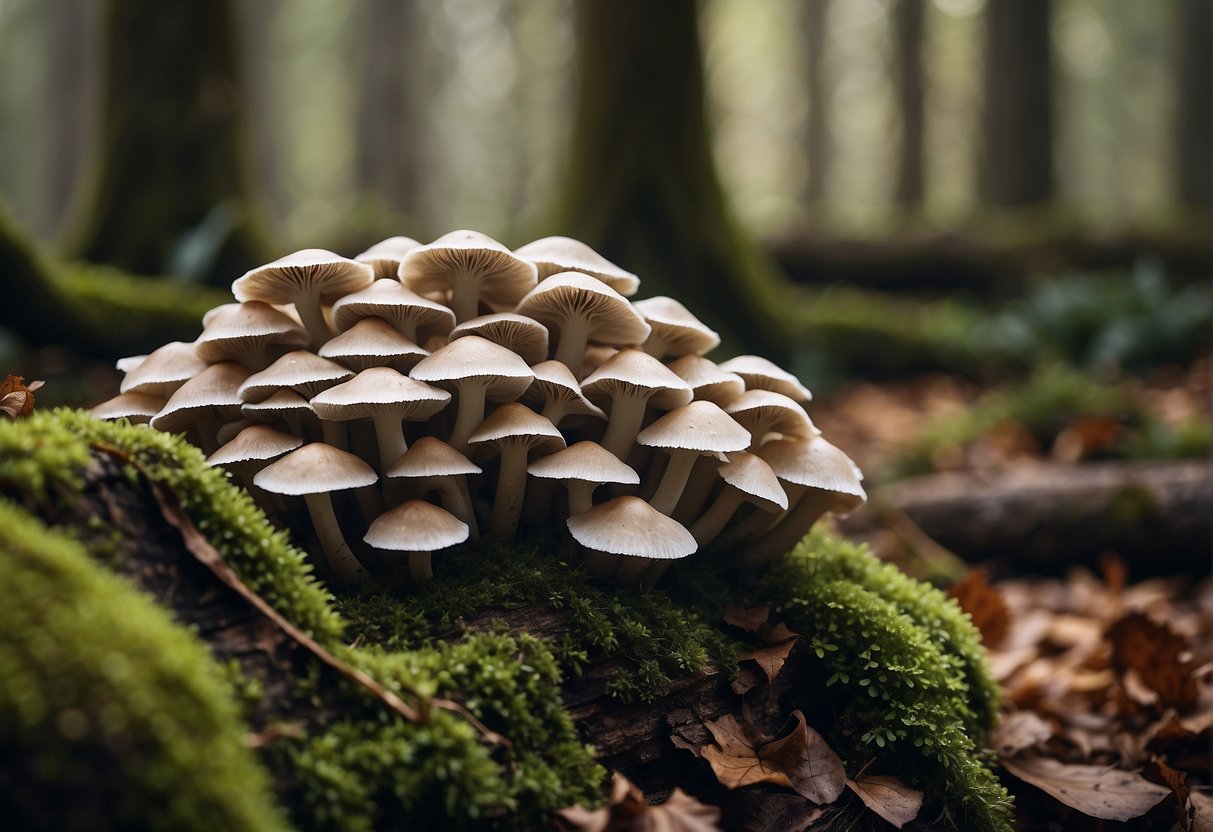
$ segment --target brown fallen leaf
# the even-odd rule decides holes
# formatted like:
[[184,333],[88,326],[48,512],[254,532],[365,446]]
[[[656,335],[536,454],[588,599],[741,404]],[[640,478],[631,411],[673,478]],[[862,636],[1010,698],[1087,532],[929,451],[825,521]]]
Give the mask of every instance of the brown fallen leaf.
[[651,806],[646,803],[644,793],[617,771],[613,776],[611,797],[606,806],[591,811],[577,805],[557,812],[561,828],[573,832],[719,832],[720,811],[717,807],[706,805],[679,789],[675,789],[664,803]]
[[[800,635],[792,631],[782,623],[778,623],[761,634],[767,645],[747,651],[739,656],[740,661],[754,661],[765,677],[768,685],[774,682],[782,669],[787,658]],[[735,692],[742,693],[745,691],[739,691],[734,687]],[[747,690],[755,684],[750,684]]]
[[1111,665],[1122,676],[1133,670],[1145,685],[1158,694],[1162,708],[1174,707],[1182,712],[1195,704],[1200,694],[1195,677],[1196,662],[1188,639],[1176,633],[1164,623],[1156,622],[1142,613],[1134,612],[1121,617],[1108,631],[1107,637],[1111,645]]
[[989,739],[989,744],[1001,757],[1013,756],[1024,750],[1044,742],[1054,735],[1053,727],[1033,711],[1019,711],[1005,716]]
[[856,793],[868,808],[899,829],[917,817],[924,799],[924,792],[907,786],[895,777],[887,775],[861,775],[854,780],[846,779],[846,786]]
[[768,622],[769,614],[769,607],[765,606],[745,608],[729,604],[725,606],[723,613],[723,619],[727,624],[735,626],[748,632],[755,632]]
[[798,710],[793,712],[788,722],[774,738],[768,738],[754,725],[740,722],[730,714],[705,723],[717,744],[701,748],[701,754],[710,764],[718,780],[730,790],[757,783],[770,783],[790,788],[818,804],[834,803],[845,787],[845,772],[841,760],[816,730],[808,726],[802,713]]
[[1060,802],[1090,816],[1107,820],[1125,821],[1143,815],[1171,793],[1169,788],[1152,783],[1139,774],[1115,770],[1102,766],[1070,765],[1032,753],[1025,753],[1015,757],[1002,759],[1000,764],[1014,776],[1042,790]]
[[35,381],[26,386],[22,376],[14,375],[8,375],[0,385],[0,415],[11,419],[26,418],[34,411],[35,401],[34,392],[44,385],[44,381]]
[[987,647],[997,647],[1004,639],[1010,625],[1010,614],[1002,594],[988,583],[984,569],[972,569],[964,579],[950,588],[948,592],[949,597],[956,599],[962,610],[968,613],[981,634],[983,644]]

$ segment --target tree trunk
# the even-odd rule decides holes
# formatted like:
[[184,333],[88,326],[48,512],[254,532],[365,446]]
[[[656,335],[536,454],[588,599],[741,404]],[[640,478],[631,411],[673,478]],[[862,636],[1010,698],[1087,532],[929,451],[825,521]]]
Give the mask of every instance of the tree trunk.
[[777,312],[779,279],[769,261],[743,233],[730,213],[713,162],[705,117],[703,77],[695,0],[614,0],[610,3],[585,0],[579,4],[579,89],[569,159],[555,232],[579,238],[642,278],[642,295],[673,294],[722,335],[724,353],[755,349],[777,360],[788,351],[787,334]]
[[924,111],[925,86],[922,53],[924,33],[925,0],[898,0],[893,13],[895,44],[894,54],[897,101],[901,125],[901,139],[898,156],[897,178],[893,198],[898,205],[908,207],[919,206],[924,198],[924,169],[923,165],[925,120]]
[[1178,19],[1178,66],[1176,114],[1176,170],[1178,199],[1183,204],[1208,208],[1213,206],[1213,111],[1213,88],[1210,83],[1213,72],[1213,61],[1209,55],[1213,44],[1213,5],[1209,0],[1181,0]]
[[808,172],[805,197],[809,205],[820,203],[827,195],[832,141],[829,120],[829,93],[825,81],[826,24],[828,16],[829,0],[808,0],[803,7],[808,108],[807,135],[807,154]]
[[112,0],[103,9],[104,64],[91,192],[86,202],[76,249],[83,258],[144,274],[174,273],[222,286],[264,258],[247,167],[241,78],[238,70],[234,8],[230,0],[168,3],[161,0]]
[[48,64],[47,127],[46,134],[49,146],[45,162],[46,202],[44,207],[46,228],[61,228],[81,179],[81,164],[89,135],[87,129],[95,91],[90,81],[90,71],[96,61],[94,44],[97,27],[96,6],[89,0],[62,0],[50,6],[51,28],[51,44],[47,52]]
[[1041,203],[1050,199],[1054,193],[1053,139],[1052,53],[1050,31],[1052,0],[987,0],[985,13],[986,39],[984,59],[984,100],[982,114],[983,150],[978,178],[980,195],[990,206],[1013,207]]

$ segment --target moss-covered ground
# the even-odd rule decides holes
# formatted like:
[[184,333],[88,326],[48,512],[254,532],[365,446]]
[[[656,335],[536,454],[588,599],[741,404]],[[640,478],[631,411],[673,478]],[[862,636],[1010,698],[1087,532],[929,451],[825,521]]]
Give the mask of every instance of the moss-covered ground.
[[[336,600],[312,577],[306,555],[270,526],[248,497],[185,443],[146,428],[101,423],[74,411],[54,411],[17,423],[0,423],[0,488],[13,521],[0,551],[5,568],[28,552],[69,545],[70,530],[40,531],[29,512],[52,518],[60,501],[78,499],[92,446],[110,447],[131,459],[131,471],[173,487],[196,525],[246,583],[278,610],[343,659],[395,690],[455,697],[482,721],[511,740],[510,747],[489,745],[459,715],[435,709],[423,723],[409,723],[353,689],[340,692],[341,710],[324,728],[299,737],[287,734],[261,747],[260,763],[273,777],[252,773],[241,799],[255,805],[258,784],[273,780],[278,803],[297,825],[320,829],[365,830],[391,827],[536,828],[562,805],[596,802],[606,775],[581,740],[561,702],[560,684],[592,657],[605,654],[619,659],[611,693],[625,699],[649,699],[670,679],[715,664],[732,670],[739,647],[720,622],[725,603],[765,604],[802,635],[817,660],[796,684],[789,706],[824,715],[817,725],[857,771],[873,757],[930,794],[942,817],[955,829],[1006,829],[1006,797],[978,751],[998,701],[972,627],[955,605],[846,543],[815,533],[785,562],[765,575],[738,576],[723,553],[703,559],[667,592],[623,593],[589,579],[568,565],[572,553],[563,542],[469,547],[441,559],[433,585],[416,592],[385,584]],[[164,619],[144,624],[152,639],[176,632],[192,644],[192,669],[210,680],[203,711],[225,724],[216,736],[239,736],[244,729],[232,703],[256,694],[255,686],[200,656],[201,645]],[[486,629],[459,635],[456,621],[528,604],[545,604],[568,611],[569,630],[557,639]],[[45,696],[47,726],[68,718],[91,672],[70,647],[48,639],[60,676],[32,678],[28,690],[66,690],[65,699]],[[193,756],[167,743],[148,750],[154,764],[123,769],[176,788],[191,789]],[[149,685],[126,694],[154,703],[139,730],[159,737],[158,709],[175,709],[176,688],[156,685],[155,662],[143,658],[126,666],[132,686],[146,677]],[[16,617],[3,633],[39,628],[31,611],[48,609],[48,598],[18,593]],[[12,745],[18,703],[0,696],[0,746]],[[306,703],[319,677],[299,678],[296,698]],[[13,661],[14,645],[0,638],[0,666]],[[44,769],[51,782],[57,777],[55,762]],[[22,753],[41,754],[36,742]]]

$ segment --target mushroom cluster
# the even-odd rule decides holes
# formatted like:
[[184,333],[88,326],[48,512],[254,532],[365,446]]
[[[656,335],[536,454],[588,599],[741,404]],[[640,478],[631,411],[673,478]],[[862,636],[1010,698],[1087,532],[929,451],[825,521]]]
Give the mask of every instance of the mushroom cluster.
[[670,563],[717,541],[735,546],[752,565],[777,557],[791,547],[824,512],[848,512],[865,499],[858,467],[819,433],[804,409],[811,393],[791,374],[758,356],[739,356],[718,365],[704,356],[719,344],[719,337],[676,300],[662,296],[631,302],[640,281],[578,241],[562,237],[540,239],[513,252],[483,234],[461,229],[426,245],[405,237],[387,239],[352,259],[318,249],[300,251],[248,272],[233,283],[235,301],[210,311],[194,343],[175,342],[118,363],[125,374],[118,396],[93,409],[98,418],[122,418],[186,436],[238,479],[273,519],[292,524],[303,496],[324,570],[341,582],[355,585],[370,572],[404,570],[418,583],[432,577],[432,554],[483,534],[505,539],[563,524],[584,551],[584,569],[618,581],[653,583]]

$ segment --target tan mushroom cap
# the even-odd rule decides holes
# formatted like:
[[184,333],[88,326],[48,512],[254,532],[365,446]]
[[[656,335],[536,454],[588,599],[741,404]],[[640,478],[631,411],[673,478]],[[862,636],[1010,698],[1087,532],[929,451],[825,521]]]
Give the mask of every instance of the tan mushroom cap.
[[633,469],[596,443],[585,440],[530,463],[527,470],[530,475],[541,478],[561,480],[574,480],[595,483],[639,484],[639,477]]
[[659,358],[669,355],[680,356],[690,354],[703,355],[719,345],[720,337],[716,332],[702,323],[681,302],[665,296],[657,296],[634,302],[633,306],[644,318],[652,330],[642,347],[646,352]]
[[430,244],[418,247],[407,253],[399,269],[400,280],[409,288],[421,294],[451,290],[451,306],[458,322],[476,317],[480,300],[510,308],[537,283],[537,270],[533,264],[515,256],[505,247],[486,235],[471,230],[457,230],[444,235]]
[[718,475],[729,485],[746,495],[753,502],[768,511],[786,510],[788,506],[788,498],[770,464],[757,455],[746,452],[730,453],[728,461],[717,468]]
[[237,391],[248,375],[247,369],[236,363],[228,361],[210,365],[180,387],[167,401],[159,413],[151,419],[151,425],[156,429],[168,432],[176,432],[188,430],[194,427],[199,418],[204,418],[208,424],[214,423],[209,437],[204,435],[202,439],[213,438],[213,432],[222,422],[240,418],[240,407],[242,403]]
[[229,465],[256,460],[269,460],[301,447],[303,443],[302,439],[280,431],[266,425],[252,425],[243,429],[233,438],[206,459],[208,465]]
[[318,418],[307,399],[292,389],[281,389],[259,402],[244,402],[241,407],[241,413],[247,418],[262,422],[280,420],[286,423],[294,432],[301,432],[303,427],[318,424]]
[[376,549],[407,552],[432,552],[460,544],[468,539],[469,529],[467,525],[445,510],[429,502],[418,500],[411,500],[389,510],[372,522],[363,539],[367,543]]
[[624,349],[614,354],[581,383],[583,393],[592,400],[602,400],[611,398],[619,392],[635,392],[647,396],[648,404],[659,409],[668,410],[688,404],[692,399],[692,392],[687,384],[657,359],[637,349]]
[[856,497],[858,502],[866,499],[866,494],[861,484],[862,474],[852,460],[842,451],[819,436],[806,439],[781,439],[768,442],[759,449],[758,456],[768,463],[778,478],[791,484],[835,492]]
[[155,350],[126,375],[120,385],[120,393],[139,393],[168,398],[179,388],[206,368],[207,362],[197,355],[195,344],[176,341],[166,344]]
[[565,236],[550,236],[532,242],[514,251],[515,255],[534,264],[538,270],[538,280],[542,281],[555,274],[563,272],[579,272],[597,278],[621,295],[630,296],[636,292],[639,286],[639,280],[636,275],[619,267],[582,242]]
[[638,497],[622,496],[603,503],[584,513],[569,517],[566,523],[574,539],[581,545],[590,550],[609,554],[663,560],[681,559],[695,553],[698,547],[691,533],[678,522],[660,513]]
[[585,398],[572,372],[563,364],[553,359],[535,364],[532,368],[534,379],[521,397],[521,401],[540,408],[543,415],[558,425],[567,415],[583,415],[606,419],[605,412]]
[[297,350],[285,354],[264,370],[249,376],[239,390],[240,398],[246,402],[262,401],[282,388],[289,388],[309,399],[328,388],[354,377],[354,372],[335,362],[304,350]]
[[128,374],[142,363],[148,356],[147,354],[136,355],[128,356],[117,359],[114,366],[120,373]]
[[320,418],[335,421],[370,418],[377,412],[389,412],[407,420],[424,420],[443,409],[452,397],[447,391],[407,376],[387,367],[372,367],[361,372],[348,381],[333,386],[313,396],[309,403]]
[[293,496],[303,496],[362,487],[373,484],[379,479],[372,467],[355,455],[320,442],[305,445],[289,453],[262,469],[254,478],[255,485],[269,492]]
[[364,289],[348,294],[335,302],[332,311],[334,323],[338,330],[347,331],[363,318],[376,317],[386,321],[405,337],[420,344],[419,334],[439,333],[445,335],[455,324],[455,316],[446,306],[423,297],[394,279],[378,279]]
[[709,359],[693,354],[683,356],[671,362],[666,366],[689,385],[696,400],[711,401],[723,407],[745,392],[745,381],[739,376],[722,369]]
[[489,382],[488,399],[495,401],[512,401],[522,394],[533,380],[533,373],[520,356],[480,336],[468,335],[453,341],[428,355],[409,372],[411,377],[452,390],[457,382],[469,379],[479,379]]
[[375,278],[388,278],[396,280],[400,263],[408,252],[420,246],[420,242],[411,238],[402,236],[393,236],[377,243],[353,258],[356,261],[370,266],[373,270]]
[[502,405],[490,414],[468,440],[469,444],[496,447],[513,444],[550,451],[565,447],[563,435],[549,420],[522,404],[511,402]]
[[751,441],[750,433],[716,404],[705,401],[694,401],[686,405],[670,411],[639,432],[635,440],[641,445],[666,449],[689,450],[702,454],[717,454],[741,451],[748,447]]
[[474,317],[452,328],[448,337],[448,343],[462,337],[476,334],[517,354],[528,364],[536,364],[545,360],[548,353],[548,331],[541,323],[522,315],[511,313],[496,313]]
[[309,335],[299,324],[270,305],[259,301],[251,301],[244,303],[225,306],[218,314],[211,316],[195,343],[197,356],[210,363],[234,359],[254,372],[261,369],[285,352],[304,347],[309,343]]
[[378,366],[387,367],[406,373],[429,353],[403,335],[385,320],[377,317],[367,317],[358,321],[346,331],[332,338],[321,347],[318,354],[322,357],[336,362],[356,372]]
[[747,389],[764,389],[783,394],[798,402],[804,402],[812,399],[812,394],[799,380],[796,376],[763,357],[754,355],[741,355],[720,364],[720,369],[740,376],[745,382]]
[[820,435],[820,431],[814,426],[802,407],[788,396],[767,390],[754,389],[748,390],[725,407],[726,412],[749,430],[753,436],[753,447],[759,447],[768,433],[777,433],[794,438],[805,438]]
[[435,437],[422,437],[413,442],[405,453],[383,473],[386,477],[407,478],[441,477],[479,474],[483,470],[464,455],[442,440]]
[[164,407],[167,399],[143,393],[122,393],[92,408],[89,413],[97,419],[112,420],[124,418],[135,424],[145,424]]

